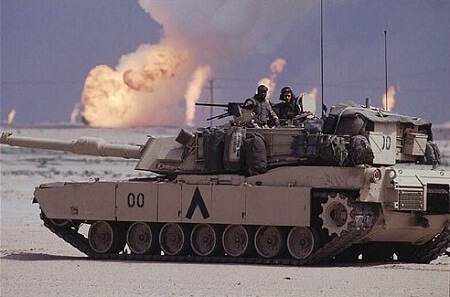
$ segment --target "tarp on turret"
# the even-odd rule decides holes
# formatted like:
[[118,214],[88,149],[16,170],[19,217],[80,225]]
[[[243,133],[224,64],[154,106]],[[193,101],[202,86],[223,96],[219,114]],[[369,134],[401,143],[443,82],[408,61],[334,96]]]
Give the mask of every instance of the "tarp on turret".
[[390,123],[394,122],[407,123],[411,123],[418,126],[426,125],[427,126],[431,126],[431,123],[427,121],[417,117],[407,116],[385,111],[379,108],[367,108],[352,102],[341,104],[331,107],[329,115],[336,117],[350,117],[361,116],[371,121],[376,122],[381,122]]

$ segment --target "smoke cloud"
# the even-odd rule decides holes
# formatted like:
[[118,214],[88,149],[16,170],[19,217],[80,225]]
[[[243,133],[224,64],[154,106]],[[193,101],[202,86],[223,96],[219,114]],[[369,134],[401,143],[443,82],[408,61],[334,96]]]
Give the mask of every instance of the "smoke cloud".
[[196,69],[188,86],[187,90],[185,94],[186,104],[186,124],[190,126],[194,126],[195,108],[195,104],[198,100],[200,96],[203,87],[206,82],[210,76],[211,70],[210,66],[201,66]]
[[75,124],[77,123],[77,119],[80,117],[81,113],[81,109],[82,107],[80,102],[76,102],[78,103],[75,103],[73,108],[71,112],[70,118],[70,122],[71,124]]
[[[205,1],[200,0],[182,1],[161,1],[139,0],[139,6],[162,26],[164,35],[157,45],[143,44],[134,52],[121,57],[116,67],[112,68],[106,65],[100,65],[93,68],[87,76],[81,98],[82,108],[81,114],[84,121],[93,126],[104,127],[127,127],[157,125],[194,125],[195,113],[195,103],[200,96],[206,82],[216,70],[236,62],[244,55],[273,52],[285,38],[291,23],[299,16],[299,11],[308,6],[301,2],[284,1],[275,3],[268,1],[256,1],[221,0]],[[286,63],[285,59],[277,59],[272,63],[268,86],[270,91],[275,88],[276,78],[283,70]]]

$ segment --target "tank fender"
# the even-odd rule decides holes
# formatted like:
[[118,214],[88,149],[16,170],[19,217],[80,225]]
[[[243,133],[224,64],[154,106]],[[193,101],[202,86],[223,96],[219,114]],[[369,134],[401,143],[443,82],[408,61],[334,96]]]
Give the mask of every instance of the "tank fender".
[[116,218],[116,208],[115,204],[116,194],[116,182],[105,182],[95,180],[87,183],[79,182],[72,182],[45,184],[35,188],[34,195],[40,207],[47,217],[51,219],[91,220],[103,220],[114,221]]

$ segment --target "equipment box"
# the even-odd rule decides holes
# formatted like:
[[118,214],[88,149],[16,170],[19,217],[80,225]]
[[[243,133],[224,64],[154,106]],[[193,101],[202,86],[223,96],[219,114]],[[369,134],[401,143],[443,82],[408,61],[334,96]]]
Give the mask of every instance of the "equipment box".
[[405,135],[404,142],[404,153],[410,155],[418,156],[422,156],[426,153],[425,152],[427,140],[427,136],[426,134],[416,133],[408,133]]

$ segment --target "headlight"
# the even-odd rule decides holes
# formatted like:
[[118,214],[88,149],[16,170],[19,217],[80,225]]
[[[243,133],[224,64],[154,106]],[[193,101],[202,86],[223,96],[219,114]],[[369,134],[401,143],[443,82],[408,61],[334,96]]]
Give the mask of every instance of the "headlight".
[[365,175],[368,182],[373,183],[377,183],[381,180],[382,176],[382,173],[380,169],[376,168],[369,168],[371,169],[367,169]]

